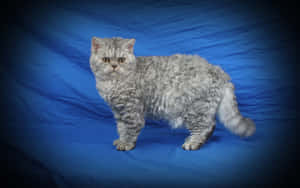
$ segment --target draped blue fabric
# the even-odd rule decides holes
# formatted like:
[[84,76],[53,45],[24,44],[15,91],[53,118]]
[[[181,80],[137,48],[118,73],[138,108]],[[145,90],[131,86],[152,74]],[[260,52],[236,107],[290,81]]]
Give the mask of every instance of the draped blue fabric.
[[[295,118],[294,104],[290,101],[295,85],[291,80],[290,72],[293,67],[293,61],[290,56],[292,39],[284,31],[280,23],[280,15],[265,13],[249,4],[241,5],[233,1],[147,1],[127,2],[119,0],[103,2],[59,3],[50,5],[42,4],[17,18],[10,28],[11,41],[7,45],[8,56],[1,72],[1,80],[7,85],[2,94],[7,98],[1,106],[9,106],[5,120],[8,126],[3,133],[2,139],[22,154],[15,156],[25,161],[30,158],[30,166],[25,167],[24,172],[45,178],[49,178],[53,183],[62,187],[96,187],[100,185],[125,187],[153,185],[188,184],[198,186],[228,185],[242,183],[263,182],[263,173],[269,173],[274,160],[281,161],[281,156],[275,154],[284,149],[283,143],[289,130],[286,124]],[[230,75],[235,86],[238,103],[242,114],[253,119],[257,127],[257,132],[252,138],[242,139],[226,130],[221,123],[217,123],[216,129],[209,141],[198,151],[184,151],[181,147],[188,132],[183,129],[171,129],[166,123],[149,120],[140,135],[135,149],[128,152],[117,151],[111,142],[118,137],[114,120],[110,109],[97,93],[94,78],[89,66],[90,44],[92,36],[103,37],[117,36],[136,39],[134,50],[136,56],[161,55],[169,55],[179,53],[200,55],[213,64],[219,65]]]

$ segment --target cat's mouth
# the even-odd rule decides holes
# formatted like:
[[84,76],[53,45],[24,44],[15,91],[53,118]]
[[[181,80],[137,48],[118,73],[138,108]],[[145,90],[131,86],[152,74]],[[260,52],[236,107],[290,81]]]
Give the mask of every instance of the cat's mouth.
[[114,69],[112,69],[111,72],[111,74],[119,74],[120,73],[120,69],[118,68]]
[[112,70],[110,74],[113,75],[118,75],[118,71],[114,70],[113,71]]
[[118,68],[114,69],[112,69],[107,73],[112,76],[117,76],[122,74],[122,70]]

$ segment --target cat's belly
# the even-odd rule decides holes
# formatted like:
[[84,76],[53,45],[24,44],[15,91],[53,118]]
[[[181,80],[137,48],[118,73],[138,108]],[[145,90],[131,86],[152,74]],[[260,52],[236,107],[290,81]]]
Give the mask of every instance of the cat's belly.
[[175,128],[182,126],[184,122],[184,115],[188,108],[188,104],[190,104],[189,97],[188,97],[182,93],[175,90],[175,89],[171,89],[161,94],[156,94],[149,99],[146,105],[146,116],[149,117],[156,119],[163,119],[169,121],[170,124]]

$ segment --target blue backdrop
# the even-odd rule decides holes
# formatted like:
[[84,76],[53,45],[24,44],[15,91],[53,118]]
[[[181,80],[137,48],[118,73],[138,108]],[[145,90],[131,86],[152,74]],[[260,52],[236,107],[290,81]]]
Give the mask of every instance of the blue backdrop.
[[[67,187],[127,186],[132,186],[184,184],[199,186],[261,184],[268,174],[279,174],[289,153],[286,146],[293,143],[287,138],[293,128],[290,124],[296,119],[296,104],[292,102],[296,85],[292,80],[294,62],[293,35],[285,27],[280,14],[273,14],[272,9],[253,3],[240,4],[235,1],[204,1],[200,3],[192,1],[149,1],[134,2],[116,1],[102,2],[38,4],[29,9],[20,9],[13,22],[7,26],[4,55],[6,60],[1,67],[1,82],[5,85],[2,94],[5,99],[1,105],[4,115],[5,128],[1,133],[1,139],[18,171],[20,176],[36,177],[52,186]],[[94,78],[89,66],[90,44],[92,36],[105,37],[120,36],[126,38],[136,38],[135,52],[136,56],[158,55],[169,55],[177,53],[198,54],[213,64],[219,65],[231,76],[236,88],[236,94],[242,114],[253,119],[257,126],[257,133],[249,139],[242,139],[229,133],[219,122],[212,137],[200,150],[191,152],[182,150],[181,145],[188,134],[186,130],[180,129],[174,130],[162,122],[148,121],[139,138],[135,149],[128,152],[117,152],[111,142],[118,137],[116,127],[111,111],[96,91]]]

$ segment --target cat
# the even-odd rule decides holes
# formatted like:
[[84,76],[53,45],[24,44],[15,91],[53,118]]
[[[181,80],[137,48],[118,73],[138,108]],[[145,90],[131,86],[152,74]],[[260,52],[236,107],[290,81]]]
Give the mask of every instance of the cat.
[[100,95],[110,106],[117,124],[117,128],[119,135],[119,139],[115,140],[113,143],[117,150],[126,151],[131,150],[135,148],[138,136],[145,123],[145,118],[166,119],[173,128],[186,127],[190,133],[181,147],[185,150],[196,150],[200,148],[212,134],[214,130],[216,122],[216,114],[220,120],[231,132],[243,137],[250,137],[255,131],[255,124],[251,119],[243,117],[240,113],[237,104],[236,97],[234,93],[234,85],[230,82],[231,78],[220,67],[210,64],[204,59],[197,55],[187,55],[177,54],[169,56],[155,56],[135,57],[133,49],[136,39],[126,39],[118,37],[110,38],[103,38],[93,37],[91,47],[90,66],[96,81],[96,87]]

